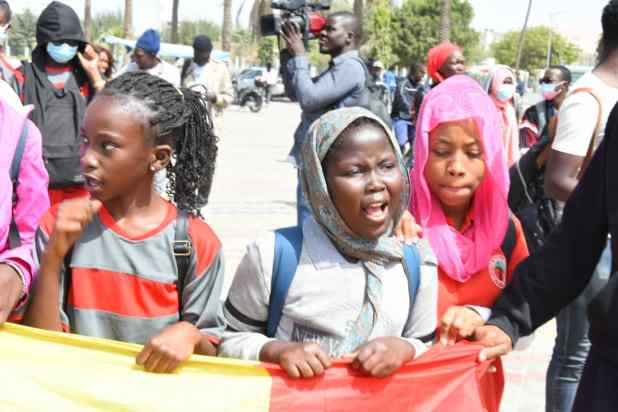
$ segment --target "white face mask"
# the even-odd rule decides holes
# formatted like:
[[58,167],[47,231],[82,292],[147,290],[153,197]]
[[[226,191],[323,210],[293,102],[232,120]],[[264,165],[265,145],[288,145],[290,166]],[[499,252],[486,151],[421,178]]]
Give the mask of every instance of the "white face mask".
[[496,96],[499,101],[505,102],[509,100],[513,97],[515,93],[516,87],[514,84],[501,84],[498,88],[496,92]]

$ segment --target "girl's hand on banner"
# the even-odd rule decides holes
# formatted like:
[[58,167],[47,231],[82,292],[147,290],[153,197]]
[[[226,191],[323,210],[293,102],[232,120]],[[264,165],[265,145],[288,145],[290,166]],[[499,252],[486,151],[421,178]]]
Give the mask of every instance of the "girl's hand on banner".
[[201,341],[202,335],[200,331],[192,324],[188,322],[182,321],[174,324],[166,328],[159,334],[151,338],[136,358],[136,363],[144,367],[147,371],[161,373],[170,373],[177,369],[181,363],[188,359],[193,352],[197,344]]
[[388,377],[406,362],[414,358],[415,351],[412,345],[405,340],[395,337],[381,337],[370,341],[359,348],[351,366],[355,369],[363,373],[374,377],[383,378]]

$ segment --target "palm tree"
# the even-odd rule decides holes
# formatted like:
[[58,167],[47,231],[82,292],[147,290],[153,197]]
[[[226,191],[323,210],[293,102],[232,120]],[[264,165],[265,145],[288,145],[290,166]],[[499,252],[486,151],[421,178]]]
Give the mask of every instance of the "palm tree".
[[91,12],[92,8],[92,1],[90,0],[85,0],[84,19],[84,25],[85,35],[86,39],[91,40],[90,38],[92,21],[92,16]]
[[231,51],[232,35],[233,24],[232,17],[232,0],[224,0],[223,5],[223,13],[222,36],[222,49],[225,51]]
[[450,39],[451,23],[451,12],[452,0],[442,0],[441,12],[440,29],[440,37],[441,41],[447,41]]
[[171,31],[171,42],[174,43],[178,43],[178,18],[179,0],[173,0],[172,12]]
[[133,20],[133,0],[125,0],[124,22],[123,27],[123,36],[126,38],[133,38],[133,26],[132,28]]
[[353,11],[355,15],[358,19],[360,21],[362,21],[363,17],[363,13],[364,1],[362,0],[354,0],[353,7]]

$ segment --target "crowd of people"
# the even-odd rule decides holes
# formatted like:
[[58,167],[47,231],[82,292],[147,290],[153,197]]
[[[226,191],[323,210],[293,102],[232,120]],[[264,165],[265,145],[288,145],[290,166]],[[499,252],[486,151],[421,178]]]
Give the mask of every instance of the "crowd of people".
[[[358,52],[362,26],[352,12],[331,13],[319,38],[320,52],[332,57],[327,69],[312,79],[301,30],[292,22],[283,23],[281,37],[291,57],[284,69],[302,112],[290,155],[297,169],[297,226],[265,233],[249,244],[237,270],[229,293],[223,302],[224,243],[201,217],[211,189],[217,154],[218,114],[234,100],[227,65],[212,58],[213,42],[202,34],[193,40],[194,56],[181,69],[160,59],[160,33],[149,29],[138,38],[130,63],[116,71],[114,56],[105,48],[87,42],[74,9],[53,0],[37,18],[36,45],[29,62],[15,62],[0,52],[0,127],[5,149],[0,155],[0,318],[39,328],[143,344],[135,362],[152,372],[174,372],[192,353],[273,362],[295,379],[321,376],[336,358],[352,357],[351,367],[369,376],[386,377],[436,344],[450,346],[467,338],[481,343],[480,361],[498,358],[551,317],[557,317],[557,339],[547,376],[546,411],[610,411],[618,395],[610,386],[618,381],[618,329],[612,324],[618,307],[612,257],[617,253],[609,235],[618,231],[617,166],[610,160],[618,151],[618,114],[613,110],[618,100],[618,0],[612,0],[604,7],[598,65],[573,85],[570,70],[560,65],[547,67],[540,81],[543,99],[518,117],[516,107],[517,76],[512,68],[497,64],[482,82],[466,75],[464,49],[446,41],[429,50],[426,62],[411,62],[406,77],[396,80],[393,70],[376,61],[369,68]],[[12,17],[8,1],[0,0],[0,35],[7,35]],[[381,81],[390,98],[385,103],[371,85]]]

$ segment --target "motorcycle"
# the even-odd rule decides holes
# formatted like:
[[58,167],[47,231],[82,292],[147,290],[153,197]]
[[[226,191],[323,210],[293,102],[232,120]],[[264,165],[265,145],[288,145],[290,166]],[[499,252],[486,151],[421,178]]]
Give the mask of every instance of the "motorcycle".
[[265,100],[265,93],[264,88],[258,85],[260,81],[256,80],[249,85],[240,86],[238,81],[234,81],[235,97],[235,103],[242,107],[248,107],[251,112],[258,113],[263,107]]

